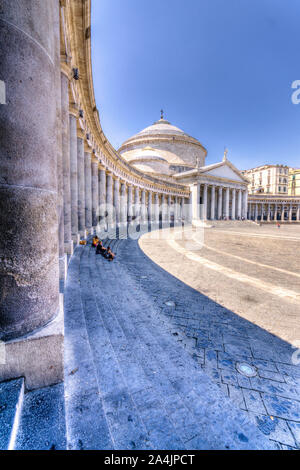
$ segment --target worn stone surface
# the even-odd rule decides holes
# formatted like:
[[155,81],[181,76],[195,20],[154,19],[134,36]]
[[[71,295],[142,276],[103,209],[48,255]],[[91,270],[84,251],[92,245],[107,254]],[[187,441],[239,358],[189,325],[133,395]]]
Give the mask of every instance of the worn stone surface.
[[46,323],[57,313],[58,295],[57,276],[58,272],[57,169],[57,136],[56,132],[57,118],[57,105],[54,71],[56,61],[55,54],[55,19],[58,14],[58,4],[54,1],[21,1],[13,3],[2,0],[0,12],[0,43],[7,45],[0,50],[0,79],[5,81],[7,93],[7,104],[0,106],[0,149],[1,227],[5,227],[0,236],[0,256],[1,312],[0,339],[20,336]]
[[7,450],[13,448],[15,431],[18,427],[19,417],[22,407],[24,394],[24,380],[22,378],[0,383],[0,450]]
[[[297,427],[299,423],[300,390],[299,365],[292,364],[292,357],[296,349],[290,343],[295,343],[299,337],[299,304],[297,300],[279,296],[265,289],[260,283],[268,282],[270,286],[277,287],[280,296],[285,288],[299,293],[299,268],[295,256],[300,238],[297,226],[284,227],[280,232],[276,227],[245,226],[229,223],[226,228],[225,224],[205,232],[204,245],[202,249],[193,242],[188,251],[194,253],[188,259],[170,246],[166,240],[147,240],[147,235],[140,243],[145,252],[159,265],[143,263],[139,253],[131,250],[131,256],[141,261],[130,266],[131,273],[135,272],[137,280],[143,274],[147,279],[141,281],[142,288],[147,289],[162,315],[173,324],[177,334],[203,369],[241,409],[246,410],[263,432],[270,428],[269,437],[280,445],[299,446],[297,439]],[[228,278],[223,267],[232,269],[242,276],[246,274],[258,280],[256,287],[241,283],[238,277]],[[242,361],[250,364],[257,369],[257,376],[249,379],[237,372],[236,363]],[[220,271],[215,271],[197,263],[197,255],[220,266]],[[164,304],[171,299],[177,305],[171,309]],[[184,246],[184,242],[179,240],[179,246]]]
[[[202,370],[190,353],[185,350],[170,330],[173,326],[160,313],[153,299],[143,287],[149,281],[136,274],[134,266],[143,265],[143,269],[148,272],[152,265],[142,253],[135,241],[111,240],[107,241],[117,253],[117,259],[112,263],[95,254],[95,250],[90,245],[77,248],[71,261],[65,293],[65,352],[66,416],[70,448],[153,449],[182,449],[271,448],[275,447],[237,407]],[[162,287],[160,277],[155,291]],[[133,251],[138,258],[130,256]]]
[[11,379],[17,377],[25,377],[25,388],[27,391],[59,383],[63,380],[63,350],[64,336],[63,313],[61,308],[60,314],[50,323],[32,334],[3,343],[5,350],[5,363],[0,365],[0,381]]
[[65,414],[64,395],[64,385],[61,384],[41,389],[26,394],[24,398],[20,422],[15,445],[15,450],[66,450],[66,444]]

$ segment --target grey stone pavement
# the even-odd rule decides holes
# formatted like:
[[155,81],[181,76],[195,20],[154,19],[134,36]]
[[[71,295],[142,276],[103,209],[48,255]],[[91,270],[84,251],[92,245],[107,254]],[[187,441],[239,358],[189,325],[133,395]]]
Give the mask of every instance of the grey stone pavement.
[[[154,263],[140,250],[137,240],[114,240],[109,242],[118,257],[112,264],[96,254],[90,245],[77,248],[71,261],[65,291],[65,390],[68,449],[279,449],[283,446],[296,447],[296,443],[290,430],[288,439],[283,428],[280,436],[274,433],[274,426],[278,431],[282,420],[275,413],[271,423],[258,423],[255,418],[257,413],[247,413],[240,402],[240,389],[237,383],[231,384],[229,376],[236,375],[224,350],[224,369],[219,368],[217,353],[217,339],[210,338],[204,330],[208,330],[213,323],[220,328],[210,329],[218,332],[225,325],[228,334],[234,334],[233,328],[238,326],[234,316],[169,274]],[[293,397],[286,400],[286,408],[298,402]],[[165,305],[171,298],[175,303],[175,307]],[[259,410],[259,417],[267,416],[267,412]],[[229,396],[229,388],[234,396]],[[272,398],[269,390],[271,407]]]
[[[187,259],[170,248],[166,240],[150,241],[146,239],[140,241],[144,251],[157,262],[145,263],[137,245],[131,242],[131,255],[139,262],[124,265],[125,269],[130,269],[131,274],[152,299],[162,318],[172,322],[174,328],[173,333],[187,348],[201,368],[222,390],[224,394],[240,407],[266,436],[280,445],[282,449],[300,449],[300,366],[292,364],[292,356],[296,349],[277,335],[294,340],[300,338],[300,301],[290,301],[285,298],[277,298],[264,290],[241,284],[238,280],[227,279],[223,273],[216,273]],[[299,251],[300,243],[292,238],[299,236],[299,227],[286,227],[277,233],[274,227],[219,228],[211,229],[205,232],[205,245],[224,250],[230,253],[281,268],[299,274],[298,258],[294,255]],[[255,267],[239,260],[237,267],[235,260],[204,248],[194,253],[220,264],[268,282],[272,285],[291,287],[299,293],[299,281],[283,271],[279,276],[269,268]],[[256,376],[252,378],[245,377],[237,371],[236,364],[244,361],[256,367]],[[120,259],[128,259],[127,248],[121,246]],[[175,307],[167,307],[166,301],[175,302]],[[292,237],[289,241],[273,237]],[[218,302],[212,300],[217,291]],[[227,233],[238,229],[239,234]],[[178,241],[179,246],[183,247],[186,243]],[[253,238],[246,235],[253,233]],[[225,307],[230,304],[231,310]],[[201,294],[202,288],[206,295]]]

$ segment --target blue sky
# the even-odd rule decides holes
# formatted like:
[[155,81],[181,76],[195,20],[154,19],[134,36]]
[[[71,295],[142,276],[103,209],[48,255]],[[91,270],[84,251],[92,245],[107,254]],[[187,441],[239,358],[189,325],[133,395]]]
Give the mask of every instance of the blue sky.
[[103,129],[113,145],[117,148],[127,139],[160,118],[160,109],[164,108],[166,119],[200,141],[208,149],[207,164],[219,161],[223,155],[225,145],[229,150],[228,158],[240,169],[248,168],[267,163],[281,163],[300,167],[300,105],[291,104],[292,82],[300,79],[300,0],[92,0],[92,46],[94,86]]

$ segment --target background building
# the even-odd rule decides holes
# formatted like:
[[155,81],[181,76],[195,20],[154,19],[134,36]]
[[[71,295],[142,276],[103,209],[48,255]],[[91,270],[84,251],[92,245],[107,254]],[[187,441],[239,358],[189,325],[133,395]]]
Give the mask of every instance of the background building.
[[273,195],[288,195],[289,177],[289,167],[285,165],[265,165],[258,167],[243,171],[244,176],[249,180],[249,184],[248,188],[249,194],[259,194],[261,193]]
[[300,196],[300,169],[292,168],[290,168],[289,175],[289,181],[288,194],[291,196]]

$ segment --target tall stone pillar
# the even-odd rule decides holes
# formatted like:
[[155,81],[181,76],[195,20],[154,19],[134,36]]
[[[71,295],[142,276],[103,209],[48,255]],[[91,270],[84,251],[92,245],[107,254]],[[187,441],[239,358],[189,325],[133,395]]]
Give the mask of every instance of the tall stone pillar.
[[220,186],[218,190],[218,219],[221,220],[222,218],[222,213],[223,207],[222,209],[223,195],[223,188]]
[[167,198],[167,219],[168,223],[170,222],[171,218],[171,197],[170,194]]
[[99,165],[99,171],[98,175],[99,179],[99,209],[100,223],[105,219],[106,209],[106,170],[104,166],[103,165]]
[[113,180],[112,173],[107,171],[106,176],[106,204],[107,220],[108,226],[112,226],[113,224],[114,209],[113,208]]
[[281,221],[284,221],[285,219],[285,208],[284,210],[285,207],[286,206],[282,205],[281,214]]
[[88,232],[91,233],[93,224],[92,223],[92,170],[91,166],[92,164],[91,149],[86,145],[85,152],[85,225]]
[[127,202],[126,189],[126,185],[125,181],[121,181],[121,188],[120,207],[120,221],[123,225],[127,223]]
[[152,193],[150,190],[148,193],[148,219],[150,223],[153,219],[152,202]]
[[255,207],[255,221],[259,220],[258,219],[258,205],[256,202]]
[[203,186],[203,190],[202,207],[202,218],[205,222],[207,219],[207,206],[208,186],[209,185],[205,184]]
[[71,194],[70,171],[70,137],[69,114],[69,94],[68,90],[69,86],[69,78],[65,73],[61,73],[61,102],[62,130],[62,147],[63,169],[63,183],[64,205],[64,238],[65,252],[71,256],[73,252],[73,246],[71,226]]
[[156,223],[160,223],[159,222],[160,206],[159,195],[160,194],[156,193],[154,195],[154,219]]
[[215,220],[215,185],[211,186],[211,203],[210,214],[210,218],[211,220]]
[[120,220],[120,181],[118,177],[116,176],[112,179],[114,179],[114,185],[113,198],[113,202],[115,213],[115,221],[114,219],[115,224],[119,224]]
[[92,223],[93,229],[97,229],[96,228],[98,224],[98,210],[99,192],[98,183],[99,185],[98,178],[98,165],[99,163],[97,158],[93,155],[92,160]]
[[242,215],[247,221],[248,211],[248,192],[246,189],[244,192],[243,190],[243,194],[242,211]]
[[77,166],[78,188],[78,228],[80,237],[86,238],[85,221],[85,174],[84,151],[84,135],[81,130],[78,131],[77,146]]
[[241,219],[242,215],[242,191],[240,188],[238,191],[238,211],[237,209],[238,215],[238,219]]
[[166,223],[167,219],[167,196],[164,194],[163,193],[161,197],[162,215],[162,222],[165,223]]
[[142,189],[141,192],[141,222],[144,223],[146,222],[146,194],[144,189]]
[[232,199],[231,212],[231,216],[232,220],[235,220],[236,218],[236,190],[234,187],[232,190]]
[[290,204],[289,211],[289,221],[292,222],[293,207],[293,204]]
[[135,187],[134,205],[134,215],[137,219],[140,215],[140,196],[139,191],[140,191],[138,187]]
[[270,221],[271,219],[271,206],[272,205],[268,204],[268,210],[267,217],[267,221]]
[[132,220],[133,214],[133,188],[131,184],[128,184],[127,205],[127,214],[129,224]]
[[300,219],[300,205],[298,205],[297,210],[296,220],[299,221]]
[[[58,2],[38,0],[31,2],[20,0],[16,2],[2,0],[0,10],[0,79],[6,83],[6,104],[0,105],[0,146],[1,150],[0,167],[0,224],[1,228],[0,241],[0,341],[16,338],[42,327],[55,317],[59,312],[58,265],[57,170],[57,82],[53,78],[57,72],[55,66],[57,62],[55,40],[55,30],[58,19]],[[16,374],[27,375],[22,365],[23,353],[20,348],[17,360],[21,368],[16,367]],[[42,363],[45,352],[42,345],[40,355],[29,357],[29,362],[40,359]],[[0,370],[0,380],[4,377]]]
[[71,193],[71,218],[72,238],[74,243],[78,244],[79,240],[78,227],[78,180],[77,157],[77,119],[74,114],[70,114],[70,118],[69,122],[70,128],[70,171]]
[[228,186],[225,191],[225,216],[228,221],[229,218],[229,205],[230,193],[230,189]]

